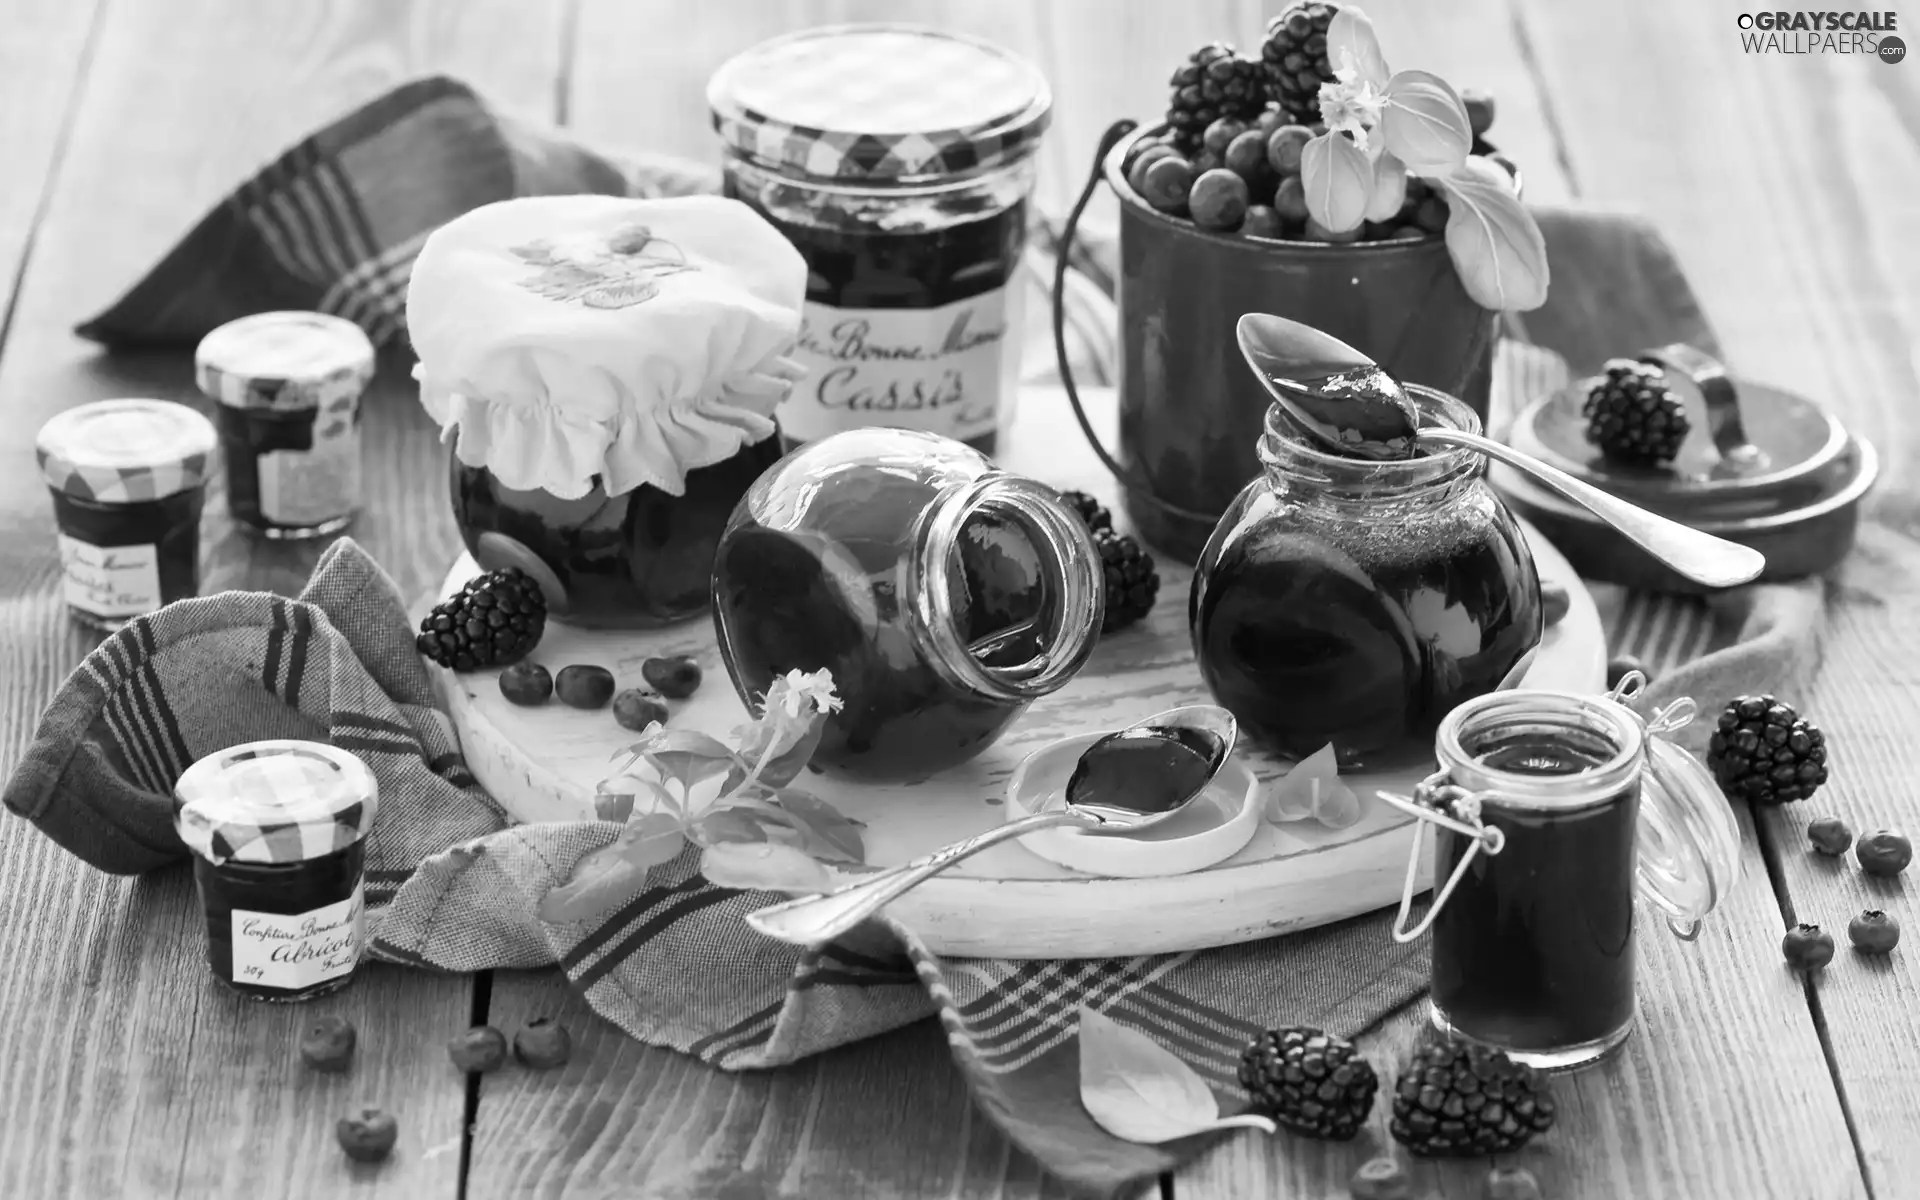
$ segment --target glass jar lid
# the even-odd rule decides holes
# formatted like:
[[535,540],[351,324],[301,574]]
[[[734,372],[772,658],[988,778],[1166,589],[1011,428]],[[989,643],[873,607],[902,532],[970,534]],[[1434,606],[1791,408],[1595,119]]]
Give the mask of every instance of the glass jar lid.
[[357,400],[375,371],[375,350],[365,331],[349,320],[316,312],[279,311],[262,313],[230,321],[207,334],[196,349],[196,382],[204,393],[229,407],[270,410],[349,409]]
[[301,740],[265,740],[239,745],[209,754],[188,767],[176,784],[176,827],[187,846],[209,862],[294,863],[322,857],[353,846],[371,831],[378,809],[378,783],[369,768],[354,754],[327,744]]
[[1648,736],[1637,839],[1637,893],[1666,914],[1670,928],[1687,941],[1697,937],[1703,918],[1718,905],[1740,877],[1740,832],[1731,807],[1704,764],[1680,746],[1659,736]]
[[43,425],[36,438],[36,457],[46,481],[53,489],[81,499],[118,503],[157,500],[204,484],[217,437],[212,423],[196,411],[176,402],[137,398],[96,401],[58,414]]
[[1031,63],[991,43],[942,31],[906,25],[865,24],[818,27],[762,42],[724,63],[709,81],[708,98],[714,127],[728,147],[769,167],[825,179],[902,183],[966,174],[1021,158],[1029,153],[1049,123],[1051,94],[1044,76]]

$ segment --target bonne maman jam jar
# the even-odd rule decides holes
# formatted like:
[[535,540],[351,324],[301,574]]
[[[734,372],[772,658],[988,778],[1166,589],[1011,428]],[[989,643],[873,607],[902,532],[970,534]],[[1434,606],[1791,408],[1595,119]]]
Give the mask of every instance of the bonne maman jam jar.
[[1051,97],[1045,79],[1031,64],[987,42],[923,28],[881,25],[816,28],[761,43],[724,64],[709,83],[708,100],[724,148],[725,192],[759,209],[800,251],[808,266],[805,319],[796,356],[809,370],[777,415],[788,445],[871,424],[948,435],[990,455],[1010,417],[1018,368],[1023,288],[1016,276],[1024,244],[1036,148],[1049,120]]

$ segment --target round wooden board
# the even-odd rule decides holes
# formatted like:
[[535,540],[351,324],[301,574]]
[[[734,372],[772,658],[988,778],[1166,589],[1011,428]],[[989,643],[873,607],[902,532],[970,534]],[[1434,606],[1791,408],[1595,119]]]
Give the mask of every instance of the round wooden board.
[[[1245,850],[1213,868],[1173,878],[1115,879],[1079,875],[1010,842],[980,854],[896,901],[889,912],[945,955],[1023,958],[1139,955],[1238,943],[1334,921],[1397,903],[1412,835],[1410,820],[1372,796],[1376,788],[1408,789],[1425,771],[1350,776],[1364,809],[1359,823],[1338,832],[1312,823],[1263,824]],[[871,786],[810,774],[802,784],[864,825],[870,864],[894,865],[1002,822],[1006,780],[1025,754],[1053,739],[1120,727],[1167,707],[1210,700],[1194,667],[1185,623],[1189,569],[1162,563],[1160,599],[1148,621],[1105,638],[1086,669],[1064,689],[1035,703],[995,746],[970,763],[917,786]],[[524,822],[592,819],[592,796],[615,754],[635,738],[606,712],[582,712],[556,703],[523,709],[503,700],[493,670],[460,675],[436,673],[472,772],[497,800]],[[720,659],[710,621],[649,633],[584,631],[552,622],[534,658],[554,671],[576,662],[609,667],[621,687],[641,686],[640,665],[649,656],[691,654],[701,663],[707,682],[692,698],[673,704],[672,724],[725,737],[748,717]],[[1594,603],[1560,553],[1529,530],[1541,576],[1569,588],[1572,610],[1546,636],[1525,684],[1562,690],[1598,691],[1604,680],[1605,638]],[[1064,488],[1079,487],[1111,501],[1113,489],[1082,441],[1056,392],[1030,391],[1002,464]],[[1286,767],[1249,746],[1242,749],[1265,784],[1285,774]],[[448,594],[478,569],[464,556],[445,579]]]

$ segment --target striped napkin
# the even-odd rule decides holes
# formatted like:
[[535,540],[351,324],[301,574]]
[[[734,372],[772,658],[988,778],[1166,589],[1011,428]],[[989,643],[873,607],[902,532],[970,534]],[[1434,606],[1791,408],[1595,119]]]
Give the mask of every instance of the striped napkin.
[[[548,925],[536,915],[542,896],[617,832],[604,822],[511,827],[467,772],[412,642],[406,610],[389,577],[349,539],[332,546],[298,599],[232,592],[173,605],[109,637],[62,687],[4,795],[5,803],[85,861],[114,873],[146,871],[185,858],[171,819],[171,783],[194,757],[248,739],[294,736],[326,740],[358,752],[381,780],[382,818],[368,845],[368,908],[378,957],[444,971],[557,966],[596,1010],[635,1038],[686,1052],[725,1069],[769,1068],[936,1015],[981,1108],[1049,1170],[1086,1195],[1126,1191],[1198,1154],[1210,1137],[1147,1148],[1113,1139],[1079,1105],[1076,1013],[1088,1005],[1146,1032],[1193,1065],[1234,1109],[1247,1100],[1233,1079],[1240,1048],[1269,1024],[1309,1024],[1354,1037],[1419,995],[1426,980],[1425,950],[1393,943],[1385,914],[1246,946],[1144,958],[1047,961],[940,960],[907,930],[877,923],[822,951],[805,953],[752,935],[740,917],[774,898],[706,884],[690,855],[656,870],[646,891],[596,925]],[[244,184],[122,299],[79,331],[111,346],[190,347],[230,318],[275,308],[315,309],[356,319],[379,344],[399,342],[406,270],[425,233],[466,208],[512,195],[566,192],[678,194],[710,185],[710,174],[667,161],[624,165],[494,113],[461,83],[435,78],[407,85],[316,133]],[[1495,401],[1520,395],[1613,354],[1679,339],[1713,350],[1713,339],[1663,243],[1640,222],[1588,214],[1542,213],[1555,279],[1552,301],[1525,322],[1534,345],[1503,345]],[[1815,585],[1750,588],[1709,603],[1602,592],[1613,643],[1655,669],[1657,701],[1689,693],[1710,710],[1732,692],[1786,685],[1812,668],[1820,596]],[[1102,342],[1100,284],[1083,282],[1074,320]],[[1092,246],[1084,280],[1111,280],[1112,246]]]

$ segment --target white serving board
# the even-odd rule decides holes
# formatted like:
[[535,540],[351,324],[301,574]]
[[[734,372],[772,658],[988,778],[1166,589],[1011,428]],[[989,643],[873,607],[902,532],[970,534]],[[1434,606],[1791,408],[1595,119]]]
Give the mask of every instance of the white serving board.
[[[1083,876],[1010,843],[988,850],[908,894],[889,911],[944,955],[1026,958],[1135,955],[1232,944],[1331,922],[1398,902],[1412,830],[1408,819],[1372,796],[1376,788],[1409,788],[1425,770],[1348,777],[1364,808],[1360,822],[1339,832],[1311,823],[1263,824],[1244,850],[1215,867],[1179,877],[1120,879]],[[1186,624],[1188,568],[1162,563],[1160,599],[1148,621],[1104,638],[1086,669],[1063,689],[1035,703],[994,746],[970,763],[913,786],[858,784],[811,773],[798,782],[865,824],[868,861],[876,867],[897,864],[1002,822],[1006,779],[1027,752],[1058,737],[1115,729],[1168,707],[1210,700],[1194,666]],[[435,671],[470,768],[489,792],[523,822],[592,819],[592,796],[615,754],[636,738],[606,711],[582,712],[557,703],[521,709],[500,696],[496,670],[459,675]],[[692,698],[672,704],[671,724],[725,737],[748,717],[721,662],[710,620],[650,633],[586,631],[551,622],[534,658],[554,672],[571,663],[596,663],[612,670],[620,687],[643,686],[639,666],[648,657],[690,653],[702,664],[706,683]],[[1559,552],[1529,530],[1541,576],[1568,588],[1573,598],[1569,615],[1548,632],[1524,685],[1590,693],[1603,686],[1606,651],[1595,604]],[[1002,464],[1064,488],[1079,487],[1112,502],[1114,489],[1083,442],[1058,392],[1029,391]],[[1244,743],[1242,752],[1267,784],[1285,774],[1286,767]],[[449,572],[442,595],[451,592],[478,570],[464,555]],[[1088,407],[1111,424],[1111,394],[1095,394]]]

